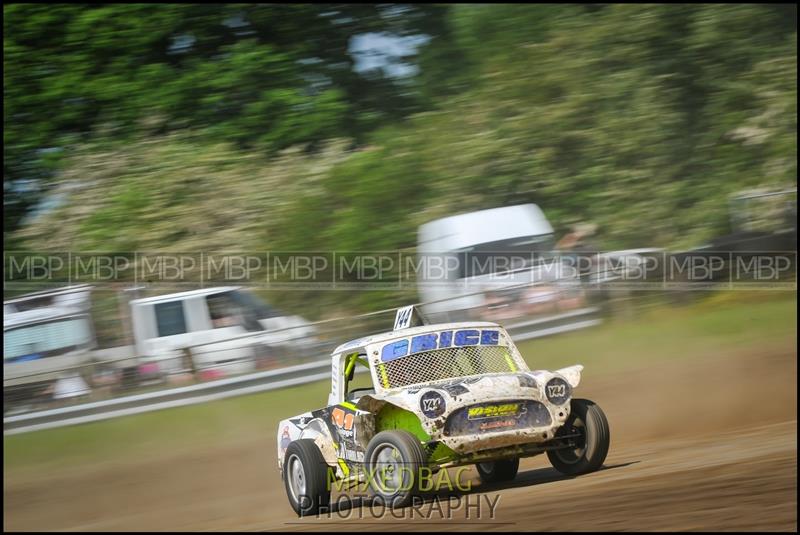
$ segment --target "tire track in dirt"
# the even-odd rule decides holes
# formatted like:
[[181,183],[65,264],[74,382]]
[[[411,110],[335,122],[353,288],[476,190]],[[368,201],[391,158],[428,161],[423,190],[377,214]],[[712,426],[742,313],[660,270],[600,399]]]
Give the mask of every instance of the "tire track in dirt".
[[504,487],[481,487],[473,467],[474,498],[499,498],[495,519],[466,519],[463,512],[449,520],[344,518],[297,519],[289,507],[275,465],[273,435],[266,429],[263,441],[248,440],[221,449],[202,444],[188,456],[166,451],[162,460],[136,460],[34,478],[5,478],[4,529],[11,530],[240,530],[423,529],[441,531],[480,530],[797,530],[796,349],[794,342],[761,350],[664,362],[611,375],[585,373],[578,393],[599,403],[608,416],[613,440],[605,470],[575,478],[563,478],[554,471],[543,456],[523,460],[517,480]]

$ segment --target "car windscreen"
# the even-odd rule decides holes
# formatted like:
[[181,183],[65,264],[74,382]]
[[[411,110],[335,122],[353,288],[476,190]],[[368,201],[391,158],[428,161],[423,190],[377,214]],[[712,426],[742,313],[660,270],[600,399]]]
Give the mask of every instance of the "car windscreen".
[[258,297],[247,291],[233,290],[226,294],[235,302],[244,308],[258,319],[265,319],[284,316],[285,314],[281,311],[259,299]]
[[264,327],[259,322],[261,310],[250,302],[241,298],[242,295],[235,291],[226,292],[208,295],[206,300],[211,320],[215,328],[225,327],[229,327],[233,325],[239,325],[249,331],[263,331]]
[[381,380],[384,388],[398,388],[418,384],[457,378],[461,378],[493,373],[509,373],[519,371],[519,367],[513,358],[508,347],[499,345],[487,346],[478,346],[455,347],[415,353],[378,364],[378,376]]
[[4,331],[4,364],[57,356],[90,345],[92,341],[91,325],[87,316],[57,320],[9,329]]
[[458,278],[463,278],[500,273],[529,267],[549,257],[554,249],[554,238],[552,234],[526,236],[474,245],[457,251],[459,258],[459,269]]

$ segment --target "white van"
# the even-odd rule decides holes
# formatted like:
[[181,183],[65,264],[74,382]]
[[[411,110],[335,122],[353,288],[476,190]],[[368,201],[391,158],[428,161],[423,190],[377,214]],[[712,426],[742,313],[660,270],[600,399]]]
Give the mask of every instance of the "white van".
[[[438,265],[443,262],[448,266],[443,279],[419,281],[420,301],[433,303],[423,306],[423,313],[440,321],[455,321],[469,316],[464,312],[491,305],[491,300],[485,292],[501,292],[507,287],[570,277],[573,273],[565,267],[548,261],[555,244],[553,228],[539,207],[533,203],[482,210],[438,219],[419,226],[417,254],[420,261]],[[528,289],[526,299],[532,302],[538,301],[545,304],[559,299],[553,289],[543,285],[535,289]]]
[[300,316],[285,316],[242,288],[230,286],[209,288],[131,300],[130,304],[135,348],[141,362],[158,362],[159,372],[175,372],[186,369],[185,349],[189,349],[193,367],[198,370],[214,370],[221,375],[232,375],[255,370],[258,350],[291,342],[294,347],[304,347],[314,342],[315,329]]

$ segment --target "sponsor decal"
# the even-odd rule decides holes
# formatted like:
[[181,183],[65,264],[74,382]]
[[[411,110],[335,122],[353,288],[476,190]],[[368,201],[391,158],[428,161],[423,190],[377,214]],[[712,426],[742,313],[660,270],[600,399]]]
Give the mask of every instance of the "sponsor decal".
[[499,431],[501,430],[544,426],[550,424],[551,416],[545,405],[537,401],[528,400],[524,401],[512,401],[484,404],[456,409],[445,424],[444,436],[455,436],[479,432]]
[[332,409],[331,414],[331,420],[335,427],[339,436],[344,439],[355,439],[354,428],[354,424],[355,412],[351,410],[337,406]]
[[446,403],[444,397],[438,392],[432,390],[423,394],[420,398],[420,409],[425,416],[429,418],[435,418],[442,415],[446,409]]
[[515,417],[519,415],[521,406],[520,403],[504,403],[506,404],[486,405],[468,408],[468,419],[472,420],[488,418],[505,417],[511,416]]
[[285,453],[288,447],[291,442],[291,439],[288,426],[285,426],[282,431],[280,443],[282,453]]
[[517,423],[517,419],[506,419],[504,420],[497,420],[489,422],[485,422],[480,425],[479,430],[483,431],[500,428],[514,427]]
[[423,334],[406,339],[398,340],[384,345],[381,352],[381,361],[386,362],[412,354],[450,347],[458,347],[482,345],[499,345],[499,330],[491,330],[463,329],[462,330]]

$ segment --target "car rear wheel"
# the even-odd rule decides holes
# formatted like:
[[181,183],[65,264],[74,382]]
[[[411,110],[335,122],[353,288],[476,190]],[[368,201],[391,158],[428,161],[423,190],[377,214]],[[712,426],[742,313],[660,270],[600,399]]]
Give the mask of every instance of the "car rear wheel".
[[550,450],[546,453],[553,467],[563,474],[574,475],[595,471],[601,467],[607,455],[610,443],[610,435],[608,422],[601,408],[590,400],[580,399],[572,399],[571,404],[571,413],[564,425],[557,432],[555,438],[570,442],[570,447]]
[[519,467],[519,458],[515,459],[503,460],[491,462],[477,463],[476,468],[482,482],[489,483],[511,481],[516,477]]
[[392,508],[399,508],[407,506],[411,501],[414,494],[418,493],[420,480],[420,469],[426,465],[426,457],[419,440],[412,434],[403,430],[388,430],[376,434],[369,443],[365,455],[367,471],[370,476],[370,488],[376,501]]
[[290,443],[285,453],[283,473],[286,493],[291,506],[299,516],[318,515],[322,509],[328,507],[330,500],[330,490],[327,485],[326,476],[328,466],[315,442],[310,439],[301,439]]

